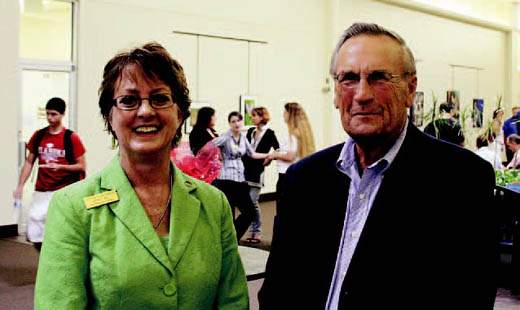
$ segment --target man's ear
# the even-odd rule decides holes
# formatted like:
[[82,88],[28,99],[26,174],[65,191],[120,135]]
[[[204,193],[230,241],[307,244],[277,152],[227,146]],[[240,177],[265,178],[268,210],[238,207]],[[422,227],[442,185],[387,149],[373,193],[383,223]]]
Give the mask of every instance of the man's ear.
[[339,102],[338,104],[339,99],[337,93],[337,87],[338,86],[334,85],[334,95],[333,93],[334,98],[333,103],[335,108],[338,109],[339,109]]
[[408,108],[412,106],[414,101],[416,89],[417,87],[417,77],[414,75],[415,76],[411,77],[407,84],[408,92],[409,92],[408,95],[406,105]]

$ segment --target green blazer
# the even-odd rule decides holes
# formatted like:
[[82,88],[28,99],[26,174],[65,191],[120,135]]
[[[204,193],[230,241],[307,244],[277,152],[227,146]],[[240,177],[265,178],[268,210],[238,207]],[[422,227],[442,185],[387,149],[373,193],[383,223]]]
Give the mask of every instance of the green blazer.
[[[174,168],[174,182],[172,193],[169,242],[166,250],[155,231],[116,156],[103,171],[80,182],[71,185],[55,193],[49,207],[45,234],[40,258],[35,291],[35,309],[195,309],[249,309],[248,291],[245,274],[238,250],[230,207],[223,193],[211,186],[182,173],[178,168]],[[83,198],[115,189],[120,200],[87,210]]]

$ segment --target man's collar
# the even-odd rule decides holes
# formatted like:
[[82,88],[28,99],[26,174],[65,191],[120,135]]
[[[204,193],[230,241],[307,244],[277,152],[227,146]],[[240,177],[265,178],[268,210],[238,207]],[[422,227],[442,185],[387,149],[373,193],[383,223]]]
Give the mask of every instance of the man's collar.
[[[337,168],[342,172],[346,172],[347,168],[351,166],[356,164],[356,157],[355,150],[356,144],[354,140],[350,137],[348,137],[338,159],[336,163]],[[390,166],[399,151],[406,136],[409,121],[407,117],[404,126],[400,134],[390,149],[386,152],[384,156],[372,164],[368,168],[374,167],[384,160],[387,164],[386,165],[385,170]]]

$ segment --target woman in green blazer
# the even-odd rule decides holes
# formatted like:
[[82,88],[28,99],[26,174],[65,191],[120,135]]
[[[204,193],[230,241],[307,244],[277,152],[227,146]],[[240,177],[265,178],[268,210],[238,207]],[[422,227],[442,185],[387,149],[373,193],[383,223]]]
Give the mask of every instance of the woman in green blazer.
[[99,103],[107,128],[118,141],[119,153],[100,173],[57,192],[52,198],[47,219],[47,226],[40,259],[35,291],[35,309],[248,309],[249,302],[245,274],[238,252],[230,207],[224,195],[212,186],[187,176],[170,163],[170,148],[180,140],[182,123],[189,115],[190,101],[182,67],[158,43],[150,43],[126,53],[117,54],[105,67]]

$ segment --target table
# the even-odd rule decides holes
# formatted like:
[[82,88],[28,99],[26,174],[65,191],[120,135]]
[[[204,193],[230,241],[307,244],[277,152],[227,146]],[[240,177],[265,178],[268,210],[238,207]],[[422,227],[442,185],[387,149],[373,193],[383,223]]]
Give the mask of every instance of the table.
[[238,248],[239,254],[241,257],[246,273],[247,281],[251,281],[261,279],[265,276],[265,269],[267,261],[269,254],[269,252],[261,249],[239,245]]

